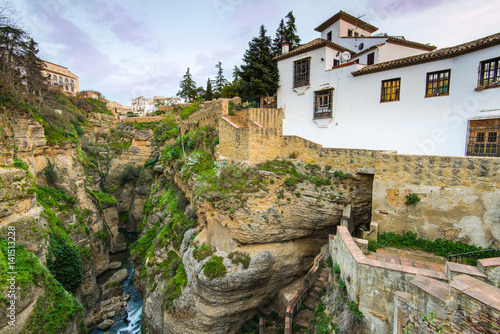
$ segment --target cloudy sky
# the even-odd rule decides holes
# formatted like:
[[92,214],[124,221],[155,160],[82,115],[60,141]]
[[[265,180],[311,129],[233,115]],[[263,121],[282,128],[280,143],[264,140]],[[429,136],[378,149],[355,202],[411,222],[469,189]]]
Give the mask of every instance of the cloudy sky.
[[257,35],[260,24],[264,24],[273,39],[279,22],[288,12],[293,10],[300,38],[304,43],[320,36],[314,28],[339,11],[343,10],[379,27],[379,31],[423,43],[430,43],[440,48],[459,44],[499,32],[500,2],[488,0],[352,0],[348,1],[320,0],[193,0],[186,1],[155,0],[15,0],[14,6],[21,18],[21,24],[39,44],[41,58],[67,67],[80,78],[80,88],[99,90],[108,98],[130,106],[131,98],[143,95],[149,97],[156,95],[172,96],[177,94],[179,82],[189,66],[198,86],[205,86],[207,78],[216,76],[215,64],[221,60],[226,78],[230,79],[234,65],[241,65],[241,60],[251,38]]

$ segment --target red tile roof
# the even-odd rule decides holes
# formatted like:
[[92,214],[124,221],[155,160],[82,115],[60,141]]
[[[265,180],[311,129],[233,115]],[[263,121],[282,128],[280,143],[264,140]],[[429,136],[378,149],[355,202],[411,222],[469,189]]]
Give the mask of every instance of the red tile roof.
[[500,33],[498,33],[493,35],[452,47],[439,49],[434,51],[418,55],[375,64],[367,66],[359,70],[352,72],[352,76],[358,76],[378,72],[414,65],[451,58],[486,48],[500,44]]
[[371,33],[372,33],[378,30],[378,28],[345,12],[341,11],[336,14],[324,22],[315,29],[315,31],[321,32],[323,31],[337,21],[341,19]]
[[320,48],[325,46],[341,52],[348,51],[354,54],[352,51],[328,40],[320,38],[314,40],[295,49],[291,51],[281,55],[274,58],[278,61],[286,59],[302,53]]

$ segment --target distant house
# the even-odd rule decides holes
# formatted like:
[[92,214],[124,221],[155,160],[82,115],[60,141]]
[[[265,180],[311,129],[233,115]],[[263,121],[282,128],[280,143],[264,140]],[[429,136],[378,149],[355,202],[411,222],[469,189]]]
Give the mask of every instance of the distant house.
[[393,150],[399,153],[454,156],[500,156],[500,89],[494,89],[500,86],[500,33],[453,47],[436,50],[435,46],[409,41],[400,36],[373,35],[378,29],[370,24],[341,11],[314,29],[322,36],[290,52],[285,42],[282,55],[277,57],[280,76],[280,87],[278,91],[278,108],[284,108],[283,134],[296,135],[329,147],[383,150]]
[[44,69],[42,72],[47,81],[52,87],[56,87],[62,90],[63,92],[76,94],[80,91],[79,86],[79,77],[68,70],[68,68],[63,66],[52,63],[44,60]]

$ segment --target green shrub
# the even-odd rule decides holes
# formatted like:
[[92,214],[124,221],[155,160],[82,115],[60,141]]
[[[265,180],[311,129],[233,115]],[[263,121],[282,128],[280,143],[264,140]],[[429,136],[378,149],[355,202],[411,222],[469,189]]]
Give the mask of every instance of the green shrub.
[[[451,255],[480,251],[483,248],[473,245],[469,245],[461,242],[438,239],[431,241],[421,238],[417,238],[417,234],[409,231],[401,235],[399,235],[393,232],[378,234],[378,247],[385,246],[400,248],[416,248],[424,251],[431,252],[439,256],[445,257]],[[477,265],[477,259],[488,257],[500,256],[499,252],[489,252],[474,254],[467,258],[469,265]]]
[[49,246],[47,258],[47,267],[54,276],[57,281],[62,284],[65,290],[70,291],[74,291],[81,283],[82,275],[82,264],[78,249],[75,248],[68,244],[64,238],[58,238],[52,235],[49,240],[50,245]]
[[58,172],[55,165],[51,162],[49,161],[47,165],[43,168],[43,172],[45,176],[48,185],[52,187],[54,187],[55,186],[58,179]]
[[130,183],[135,184],[139,178],[141,170],[141,167],[136,167],[130,164],[126,166],[124,170],[119,174],[118,179],[121,185],[123,185],[127,183]]
[[331,268],[333,267],[333,260],[331,256],[329,256],[326,261],[327,266]]
[[405,204],[408,205],[410,205],[418,203],[420,200],[420,196],[419,198],[418,194],[410,192],[411,193],[406,194],[405,196],[406,200]]
[[212,256],[215,251],[215,250],[211,248],[211,247],[204,244],[202,244],[199,248],[196,244],[194,247],[194,249],[192,253],[194,258],[199,262],[203,260],[209,256]]
[[334,171],[333,176],[338,178],[341,179],[345,179],[349,177],[349,176],[345,174],[341,171]]
[[357,303],[354,301],[350,301],[348,304],[349,313],[354,320],[360,320],[364,317],[363,313],[359,310]]
[[241,263],[242,264],[244,269],[248,269],[250,262],[251,259],[249,254],[243,252],[237,251],[236,251],[228,254],[228,258],[231,259],[232,263],[236,265],[237,263]]
[[226,269],[223,263],[223,257],[213,255],[208,261],[205,265],[203,271],[205,275],[206,276],[210,279],[212,279],[225,276],[226,274]]
[[24,169],[26,171],[30,170],[29,169],[28,165],[22,161],[17,159],[15,159],[13,163],[13,165],[14,167]]
[[336,263],[334,263],[332,267],[332,273],[338,278],[340,278],[341,272],[340,266]]
[[368,243],[368,251],[372,252],[376,252],[377,248],[377,243],[378,245],[377,241],[373,240],[369,240]]

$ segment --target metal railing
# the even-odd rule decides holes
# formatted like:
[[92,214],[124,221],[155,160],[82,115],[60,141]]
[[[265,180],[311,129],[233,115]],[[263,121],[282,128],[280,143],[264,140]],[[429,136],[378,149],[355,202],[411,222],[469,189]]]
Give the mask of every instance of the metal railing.
[[463,264],[465,258],[467,264],[472,265],[476,265],[477,260],[487,258],[496,257],[500,256],[500,248],[495,248],[493,249],[487,249],[478,251],[470,252],[459,254],[455,254],[447,256],[447,261],[454,262],[458,263],[458,259],[460,258],[460,263]]

